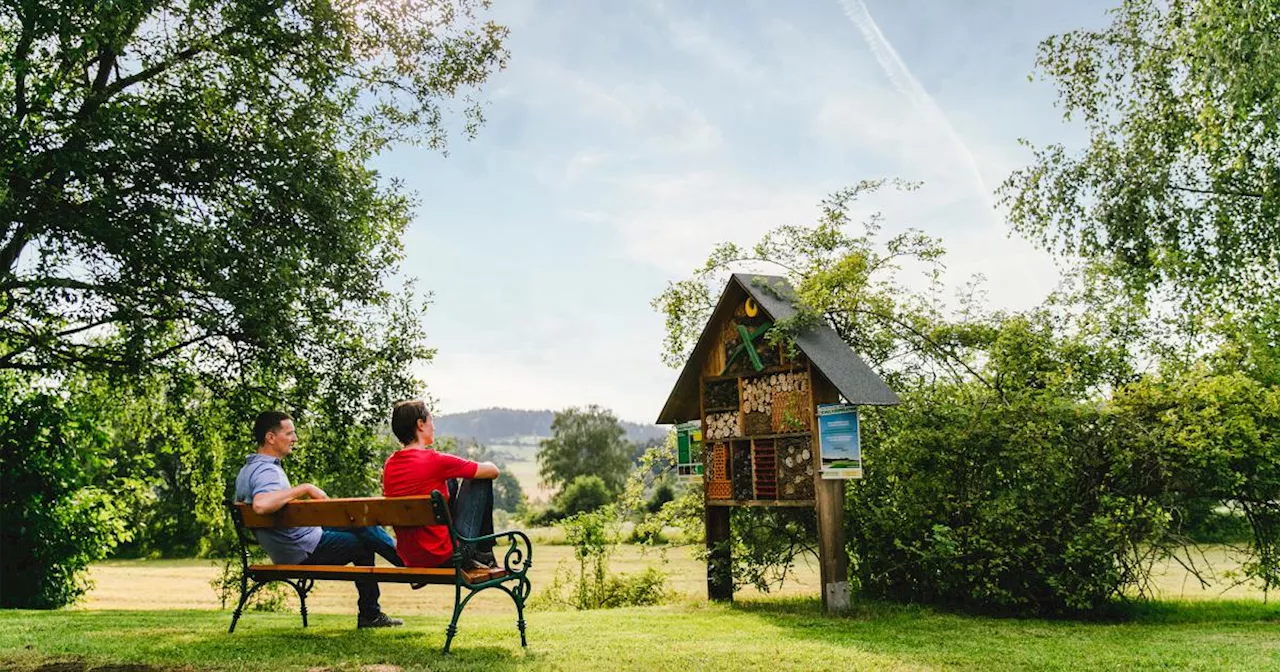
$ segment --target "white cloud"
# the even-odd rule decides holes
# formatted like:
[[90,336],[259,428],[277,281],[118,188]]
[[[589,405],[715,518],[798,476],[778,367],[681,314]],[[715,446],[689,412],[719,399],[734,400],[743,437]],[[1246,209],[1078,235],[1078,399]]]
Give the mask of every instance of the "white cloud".
[[816,203],[823,196],[820,188],[786,186],[759,181],[725,171],[695,171],[684,173],[621,176],[607,180],[614,190],[616,207],[606,211],[578,213],[579,218],[606,224],[614,228],[620,237],[626,257],[655,266],[670,274],[683,275],[702,262],[714,244],[729,240],[750,246],[765,232],[781,224],[800,224],[814,221]]
[[698,108],[653,78],[642,81],[627,80],[604,82],[587,78],[552,62],[541,62],[530,68],[534,75],[532,100],[553,107],[607,131],[612,131],[615,138],[620,134],[642,147],[684,154],[712,153],[722,145],[721,133]]

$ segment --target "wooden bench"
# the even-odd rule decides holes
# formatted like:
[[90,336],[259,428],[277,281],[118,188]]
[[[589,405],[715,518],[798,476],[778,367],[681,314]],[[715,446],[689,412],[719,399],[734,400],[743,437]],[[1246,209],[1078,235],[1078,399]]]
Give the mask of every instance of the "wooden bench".
[[[232,633],[247,601],[259,588],[274,581],[282,581],[292,586],[299,595],[303,627],[307,626],[306,597],[317,580],[351,581],[370,577],[379,582],[451,585],[455,586],[455,603],[443,651],[447,654],[457,630],[457,622],[464,607],[477,593],[492,588],[506,592],[515,603],[522,647],[527,646],[523,608],[532,588],[526,573],[531,565],[532,545],[527,535],[519,531],[507,531],[476,538],[462,537],[455,530],[448,505],[437,490],[429,496],[394,498],[358,498],[315,500],[295,500],[271,515],[256,514],[249,503],[226,502],[236,528],[243,570],[240,582],[240,597],[229,628]],[[311,526],[332,527],[413,526],[446,524],[452,544],[451,566],[439,568],[250,564],[249,545],[257,543],[250,530],[266,528]],[[501,556],[501,567],[490,570],[466,570],[462,568],[461,544],[493,540],[495,557]],[[504,550],[497,543],[504,539],[510,544]]]

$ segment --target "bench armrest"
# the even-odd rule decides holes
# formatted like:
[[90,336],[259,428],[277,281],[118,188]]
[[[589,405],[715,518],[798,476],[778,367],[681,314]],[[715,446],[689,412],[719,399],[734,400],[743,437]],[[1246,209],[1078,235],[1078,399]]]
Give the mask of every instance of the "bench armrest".
[[494,555],[496,560],[499,553],[499,540],[506,538],[510,541],[502,557],[502,568],[509,574],[525,574],[531,565],[532,557],[532,545],[530,539],[523,531],[511,530],[477,537],[455,536],[458,544],[474,544],[485,541],[494,541]]

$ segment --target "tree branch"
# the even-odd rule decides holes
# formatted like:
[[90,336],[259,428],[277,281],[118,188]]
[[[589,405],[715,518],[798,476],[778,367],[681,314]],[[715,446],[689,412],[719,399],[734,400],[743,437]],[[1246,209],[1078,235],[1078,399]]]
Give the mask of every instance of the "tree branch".
[[[11,237],[0,252],[0,278],[12,278],[13,271],[22,252],[34,236],[31,226],[24,220],[16,229]],[[10,283],[5,283],[7,289]]]
[[100,91],[104,89],[110,77],[113,67],[116,63],[116,55],[113,49],[108,46],[99,47],[98,58],[98,71],[91,85],[91,89],[95,91]]
[[27,73],[30,51],[34,38],[34,23],[27,14],[19,11],[20,21],[22,25],[21,34],[15,49],[12,66],[15,78],[14,93],[14,110],[15,126],[20,129],[27,113],[26,86]]
[[992,390],[999,392],[1000,388],[994,385],[970,366],[951,349],[937,342],[908,323],[892,315],[888,315],[865,309],[856,308],[843,311],[870,315],[889,322],[905,329],[930,346],[964,368],[969,374]]

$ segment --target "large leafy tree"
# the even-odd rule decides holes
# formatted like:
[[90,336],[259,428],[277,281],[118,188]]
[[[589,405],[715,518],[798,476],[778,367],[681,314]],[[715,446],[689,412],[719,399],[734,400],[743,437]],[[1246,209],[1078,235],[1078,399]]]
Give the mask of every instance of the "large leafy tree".
[[1101,31],[1074,31],[1044,40],[1036,62],[1042,74],[1057,84],[1065,117],[1082,121],[1089,141],[1079,152],[1057,144],[1037,149],[1034,164],[1013,174],[1001,189],[1017,231],[1070,259],[1078,255],[1103,267],[1140,295],[1159,286],[1193,306],[1273,300],[1280,287],[1280,44],[1280,3],[1275,0],[1126,0],[1113,13],[1113,24]]
[[631,466],[632,445],[626,440],[626,431],[612,412],[595,405],[584,408],[569,408],[554,415],[551,428],[552,436],[541,442],[538,457],[541,479],[550,486],[566,486],[580,476],[598,476],[611,493],[620,493]]
[[[5,511],[4,528],[15,536],[5,548],[29,548],[34,564],[5,552],[5,583],[24,581],[14,569],[45,574],[26,606],[58,606],[80,594],[82,566],[120,539],[145,552],[204,552],[216,547],[223,490],[249,444],[248,423],[265,405],[294,411],[305,438],[289,467],[295,480],[318,480],[331,494],[369,494],[383,442],[375,429],[394,399],[421,393],[410,364],[431,357],[419,327],[422,308],[410,288],[390,290],[413,200],[367,166],[388,143],[420,143],[443,151],[450,136],[473,133],[483,119],[472,93],[506,62],[505,29],[481,18],[484,0],[445,0],[110,2],[15,0],[0,3],[0,307],[0,395],[14,408],[54,408],[41,416],[70,426],[45,428],[56,451],[25,435],[39,424],[9,421],[0,433],[7,463],[34,464],[42,476],[59,477],[55,490],[23,490]],[[124,518],[147,531],[129,540],[103,531]]]
[[504,28],[477,19],[478,0],[374,0],[347,2],[277,0],[95,3],[16,0],[0,6],[0,170],[0,367],[47,373],[79,368],[137,371],[187,360],[206,370],[251,376],[254,364],[288,357],[302,362],[354,354],[349,346],[363,323],[395,306],[383,285],[398,263],[411,201],[366,166],[368,159],[391,141],[419,141],[442,148],[449,133],[449,102],[461,97],[465,132],[480,122],[480,107],[466,95],[505,63]]

